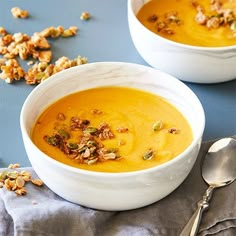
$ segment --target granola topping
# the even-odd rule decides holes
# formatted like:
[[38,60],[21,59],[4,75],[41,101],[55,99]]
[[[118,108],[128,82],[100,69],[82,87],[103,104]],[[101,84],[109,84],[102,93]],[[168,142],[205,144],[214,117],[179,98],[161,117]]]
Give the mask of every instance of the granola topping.
[[183,23],[181,21],[177,11],[170,11],[172,12],[167,12],[163,15],[165,16],[159,16],[155,14],[150,15],[147,20],[152,23],[156,25],[155,26],[158,32],[159,32],[170,35],[174,34],[175,32],[173,27],[175,27]]
[[[111,148],[106,147],[106,142],[103,141],[114,139],[117,138],[111,127],[108,123],[102,122],[95,126],[92,125],[92,121],[87,119],[82,118],[78,116],[72,116],[70,117],[62,112],[59,112],[56,117],[53,125],[54,129],[52,134],[45,134],[43,137],[46,143],[60,150],[68,158],[72,159],[80,164],[84,164],[91,165],[109,160],[120,160],[120,148],[127,144],[126,140],[120,137],[118,137],[115,147]],[[164,126],[169,126],[161,120],[157,120],[150,130],[150,134],[153,130],[158,135],[159,131],[163,130],[167,133],[174,134],[179,134],[180,130],[173,127],[169,128]],[[154,150],[153,148],[149,148],[142,156],[142,160],[153,160],[158,150]],[[118,126],[114,127],[114,131],[121,134],[130,132],[129,128],[124,126]],[[93,109],[88,113],[93,115],[94,119],[101,119],[96,115],[100,115],[104,114],[102,110],[97,109]]]
[[[228,27],[232,30],[233,36],[236,36],[236,30],[234,26],[236,23],[236,17],[235,12],[231,9],[227,9],[223,8],[223,4],[221,0],[210,0],[210,9],[205,9],[195,0],[192,0],[192,5],[196,10],[197,11],[195,19],[198,24],[205,26],[209,29],[216,29],[220,27]],[[206,10],[210,11],[210,13],[206,13],[205,14]]]
[[[80,163],[91,165],[100,162],[108,160],[115,160],[120,157],[118,148],[106,148],[103,143],[104,140],[116,138],[108,124],[104,122],[99,124],[98,127],[90,126],[90,121],[86,119],[82,119],[76,116],[70,117],[70,124],[69,128],[66,124],[54,125],[56,130],[54,134],[50,136],[45,134],[44,139],[48,144],[53,146],[57,148],[63,152],[67,157],[71,158]],[[71,138],[72,136],[71,132],[77,132],[79,137],[79,141],[74,142]],[[66,121],[66,116],[60,112],[60,117],[64,117],[61,121]]]
[[[231,30],[234,37],[236,37],[236,31],[235,27],[236,23],[236,14],[234,10],[225,8],[223,2],[220,0],[209,0],[209,8],[205,8],[202,6],[200,1],[196,0],[191,0],[191,5],[196,11],[195,20],[197,24],[202,25],[210,29],[217,29],[220,27],[227,27]],[[156,30],[161,33],[170,35],[175,34],[175,30],[179,25],[183,24],[178,12],[176,11],[171,11],[164,14],[165,15],[150,14],[147,19],[148,22],[155,25]]]

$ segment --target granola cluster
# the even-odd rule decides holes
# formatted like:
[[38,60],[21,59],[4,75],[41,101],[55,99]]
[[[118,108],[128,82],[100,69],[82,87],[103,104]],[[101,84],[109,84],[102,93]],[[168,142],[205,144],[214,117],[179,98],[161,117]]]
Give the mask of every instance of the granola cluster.
[[[66,57],[61,57],[53,64],[50,63],[52,58],[52,51],[50,50],[51,46],[47,38],[69,37],[73,36],[77,34],[77,27],[73,26],[69,27],[68,29],[64,29],[61,25],[57,27],[49,27],[40,32],[36,32],[31,36],[21,33],[10,34],[2,27],[0,27],[0,33],[3,37],[0,37],[0,53],[3,57],[0,62],[0,70],[1,68],[0,78],[5,80],[7,83],[11,83],[15,80],[19,80],[22,78],[24,78],[27,84],[37,84],[48,78],[50,76],[62,70],[70,67],[87,63],[87,59],[83,57],[79,56],[72,60]],[[36,61],[29,61],[29,63],[34,65],[26,72],[17,61],[16,58],[18,57],[23,60],[27,60],[31,58]]]
[[91,17],[90,13],[88,12],[82,12],[80,18],[82,20],[89,20]]
[[205,9],[195,0],[192,1],[192,6],[196,9],[197,13],[195,19],[198,24],[203,25],[210,29],[216,29],[222,26],[224,27],[228,27],[232,30],[233,34],[233,36],[236,36],[236,16],[233,10],[231,9],[226,9],[222,7],[223,5],[221,1],[219,0],[210,0],[210,10],[211,14],[208,15],[205,13],[206,9]]
[[[118,148],[111,148],[109,149],[105,147],[102,141],[109,139],[113,139],[115,136],[111,129],[107,123],[102,123],[97,127],[90,126],[90,120],[82,119],[78,116],[74,116],[70,118],[70,123],[69,127],[64,123],[58,123],[58,121],[66,121],[66,116],[62,113],[58,113],[57,119],[55,127],[56,131],[52,136],[45,135],[44,140],[49,144],[61,150],[65,155],[74,160],[78,162],[90,165],[98,162],[102,162],[108,160],[114,160],[120,157],[118,153]],[[78,141],[74,142],[70,139],[71,137],[71,133],[78,131],[79,137]],[[91,112],[95,115],[102,114],[102,112],[96,109]]]
[[22,9],[18,7],[13,7],[11,10],[11,12],[13,16],[13,17],[18,18],[28,18],[29,16],[29,12],[26,10]]
[[[32,179],[32,176],[30,172],[23,170],[19,171],[15,170],[7,171],[0,172],[0,188],[6,187],[4,188],[10,191],[14,191],[18,196],[24,195],[27,193],[27,189],[25,188],[25,184],[29,182],[37,186],[42,186],[43,184],[42,180],[38,179]],[[8,168],[11,169],[19,168],[21,166],[18,164],[10,164]]]
[[180,19],[180,18],[177,11],[170,11],[172,12],[167,12],[161,20],[156,14],[154,14],[148,17],[148,21],[155,24],[155,26],[158,32],[171,35],[175,33],[173,26],[177,26],[181,24],[182,22]]

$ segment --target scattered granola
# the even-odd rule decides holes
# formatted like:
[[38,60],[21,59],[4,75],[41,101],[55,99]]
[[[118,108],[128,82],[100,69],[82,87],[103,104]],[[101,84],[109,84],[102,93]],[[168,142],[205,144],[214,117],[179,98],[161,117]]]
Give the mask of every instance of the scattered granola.
[[[19,172],[20,171],[15,170],[13,171],[9,171],[5,170],[5,171],[0,172],[0,188],[6,187],[4,188],[10,191],[13,191],[19,196],[25,195],[27,193],[27,189],[25,187],[26,183],[29,182],[30,182],[37,186],[42,186],[43,184],[43,182],[39,179],[32,179],[31,177],[31,173],[27,171],[23,170]],[[10,164],[8,168],[10,169],[14,169],[19,167],[21,166],[17,163],[15,164]]]
[[10,59],[5,61],[5,64],[2,65],[1,68],[0,78],[5,80],[5,82],[10,83],[11,83],[15,80],[19,80],[25,76],[25,72],[24,70],[18,63],[15,59]]
[[0,34],[4,36],[5,34],[6,36],[7,32],[5,28],[4,27],[0,27]]
[[81,16],[80,17],[81,20],[88,20],[92,17],[91,16],[89,12],[82,12]]
[[13,7],[11,10],[11,14],[12,12],[13,17],[18,18],[28,18],[29,16],[29,12],[26,10],[24,10],[18,7]]
[[[74,26],[71,26],[67,29],[65,29],[61,26],[54,27],[52,26],[47,28],[40,32],[36,32],[31,36],[19,32],[12,35],[7,33],[7,31],[2,27],[0,27],[0,33],[3,37],[0,37],[0,54],[4,56],[4,59],[1,58],[0,65],[1,72],[0,74],[0,78],[4,80],[8,83],[12,83],[16,80],[25,79],[26,84],[36,84],[40,83],[46,79],[50,76],[62,70],[75,66],[87,63],[87,58],[81,57],[80,55],[76,58],[72,60],[66,57],[62,57],[57,60],[54,64],[50,64],[52,57],[52,51],[50,50],[51,46],[47,38],[66,37],[71,37],[77,34],[78,27]],[[28,71],[24,71],[20,64],[14,59],[19,56],[20,59],[25,60],[32,58],[36,60],[35,62],[31,60],[26,64],[33,66],[28,69]]]
[[10,169],[13,169],[21,167],[20,166],[20,164],[18,163],[14,163],[16,164],[11,164],[7,167]]
[[38,186],[42,186],[43,185],[43,181],[40,179],[31,179],[31,181],[34,185]]

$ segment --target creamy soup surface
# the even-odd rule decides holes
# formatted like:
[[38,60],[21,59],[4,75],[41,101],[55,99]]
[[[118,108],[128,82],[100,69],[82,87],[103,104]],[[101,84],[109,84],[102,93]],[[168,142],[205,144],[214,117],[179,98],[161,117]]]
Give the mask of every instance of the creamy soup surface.
[[92,171],[107,172],[125,172],[145,169],[159,165],[172,159],[185,150],[192,143],[193,135],[190,126],[181,113],[172,105],[163,98],[150,93],[139,90],[122,87],[101,87],[79,92],[72,94],[61,99],[50,105],[39,117],[32,131],[32,139],[36,146],[49,156],[58,161],[71,166]]
[[189,45],[208,47],[215,47],[236,45],[236,0],[166,0],[151,0],[142,7],[137,14],[138,20],[146,27],[155,33],[170,40]]

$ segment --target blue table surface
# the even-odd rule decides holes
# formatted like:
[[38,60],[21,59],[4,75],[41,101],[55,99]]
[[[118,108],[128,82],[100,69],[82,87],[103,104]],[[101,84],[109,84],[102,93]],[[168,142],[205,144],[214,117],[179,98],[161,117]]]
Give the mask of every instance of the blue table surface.
[[[50,26],[56,26],[61,25],[66,28],[73,25],[79,28],[78,34],[74,37],[65,39],[61,38],[50,41],[53,53],[53,61],[62,56],[66,56],[72,59],[80,55],[88,58],[89,62],[108,61],[119,61],[135,63],[147,65],[136,50],[130,36],[127,20],[127,0],[118,0],[82,1],[74,0],[60,1],[52,0],[48,1],[44,0],[39,1],[25,0],[12,0],[10,1],[1,1],[0,6],[0,26],[3,26],[8,32],[12,33],[22,32],[31,35],[35,32],[40,31]],[[36,87],[25,84],[24,80],[9,85],[0,79],[0,167],[5,167],[12,163],[19,163],[23,166],[30,166],[24,147],[21,134],[19,120],[21,108],[27,96]],[[236,134],[236,80],[218,84],[202,84],[184,83],[193,90],[200,100],[205,111],[206,119],[206,125],[204,133],[203,140],[206,140],[229,136]],[[16,19],[12,17],[10,9],[16,6],[28,10],[30,14],[30,18],[26,19]],[[81,21],[80,16],[83,11],[89,11],[92,17],[89,21]]]

